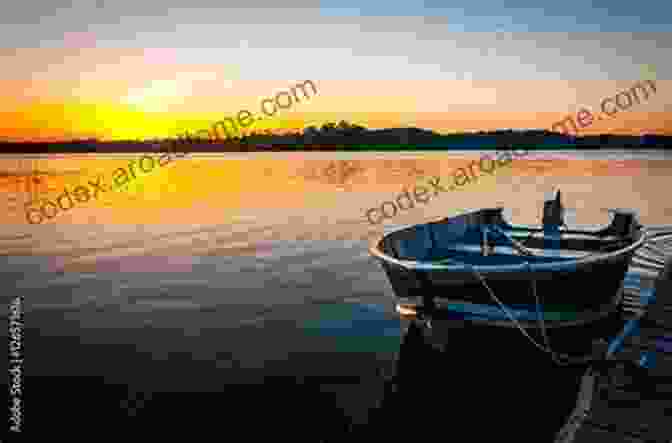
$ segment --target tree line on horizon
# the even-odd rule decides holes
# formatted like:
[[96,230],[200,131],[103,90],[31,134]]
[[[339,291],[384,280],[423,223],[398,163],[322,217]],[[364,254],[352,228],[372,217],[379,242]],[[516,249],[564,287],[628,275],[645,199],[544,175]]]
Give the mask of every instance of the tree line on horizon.
[[400,128],[371,129],[342,120],[338,123],[328,122],[319,127],[310,125],[301,131],[278,134],[269,131],[252,131],[246,135],[220,140],[192,137],[178,141],[169,139],[102,141],[97,139],[85,139],[56,142],[0,142],[0,152],[44,153],[73,152],[141,152],[152,151],[146,146],[158,143],[182,143],[185,152],[226,152],[330,150],[355,150],[372,149],[395,150],[494,149],[515,146],[546,149],[554,148],[604,149],[641,148],[672,149],[672,136],[649,134],[637,136],[608,134],[576,136],[539,129],[517,130],[513,129],[442,134],[429,130],[412,127]]

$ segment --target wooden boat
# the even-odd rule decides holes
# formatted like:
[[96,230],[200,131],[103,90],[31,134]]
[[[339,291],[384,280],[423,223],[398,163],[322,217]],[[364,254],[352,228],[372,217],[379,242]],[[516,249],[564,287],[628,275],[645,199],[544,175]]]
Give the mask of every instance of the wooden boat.
[[392,232],[377,239],[370,247],[370,253],[380,262],[403,309],[413,314],[438,315],[494,326],[540,329],[573,327],[586,328],[615,312],[621,300],[623,281],[633,254],[644,242],[646,236],[633,210],[614,210],[611,224],[593,231],[570,230],[564,222],[564,211],[559,190],[554,199],[545,202],[542,227],[512,225],[503,218],[503,208],[489,208]]

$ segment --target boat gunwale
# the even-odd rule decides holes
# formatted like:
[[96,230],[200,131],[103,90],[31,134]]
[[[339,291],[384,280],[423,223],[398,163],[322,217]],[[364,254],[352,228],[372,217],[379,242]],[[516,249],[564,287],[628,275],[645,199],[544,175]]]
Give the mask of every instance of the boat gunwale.
[[[369,253],[378,259],[388,263],[396,265],[410,271],[440,271],[494,273],[506,273],[523,271],[532,272],[550,272],[575,271],[577,267],[615,259],[632,252],[641,247],[648,238],[647,229],[638,228],[639,238],[631,244],[618,250],[599,254],[591,254],[587,257],[572,259],[572,258],[544,263],[531,263],[525,261],[519,264],[477,265],[467,264],[441,264],[424,261],[396,259],[383,252],[379,246],[385,239],[404,230],[419,226],[423,226],[438,222],[471,214],[472,212],[435,221],[405,227],[377,236],[370,244]],[[608,229],[612,225],[613,221],[609,224],[591,232],[572,230],[561,231],[561,234],[580,234],[599,237],[599,233]],[[543,232],[543,228],[528,227],[524,225],[512,225],[502,217],[505,227],[515,230],[534,232]],[[519,256],[524,260],[525,256]]]

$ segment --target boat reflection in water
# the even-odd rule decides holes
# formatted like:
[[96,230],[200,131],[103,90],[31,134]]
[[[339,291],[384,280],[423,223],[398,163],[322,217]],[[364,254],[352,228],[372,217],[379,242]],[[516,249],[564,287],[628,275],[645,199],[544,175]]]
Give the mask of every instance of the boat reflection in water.
[[[542,442],[551,442],[574,408],[586,365],[559,366],[546,356],[515,336],[493,337],[493,331],[480,331],[467,323],[447,326],[435,321],[430,327],[405,316],[405,330],[393,378],[389,380],[381,408],[375,411],[370,420],[371,430],[375,429],[378,435],[389,433],[396,441],[411,440],[419,436],[436,437],[454,442],[514,440]],[[441,345],[436,345],[440,334]]]

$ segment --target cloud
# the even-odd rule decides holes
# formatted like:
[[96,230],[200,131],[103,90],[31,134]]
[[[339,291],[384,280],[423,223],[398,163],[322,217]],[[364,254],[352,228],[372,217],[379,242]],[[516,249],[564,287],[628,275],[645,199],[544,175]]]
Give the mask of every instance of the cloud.
[[224,88],[230,88],[234,85],[231,80],[221,78],[216,72],[202,71],[196,71],[194,72],[178,72],[173,79],[162,79],[152,80],[141,87],[131,88],[122,100],[122,103],[135,106],[146,111],[159,111],[164,110],[168,106],[184,104],[185,100],[198,94],[199,90],[204,94],[206,86],[213,87],[206,83],[217,82],[218,91]]

